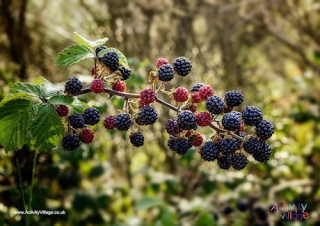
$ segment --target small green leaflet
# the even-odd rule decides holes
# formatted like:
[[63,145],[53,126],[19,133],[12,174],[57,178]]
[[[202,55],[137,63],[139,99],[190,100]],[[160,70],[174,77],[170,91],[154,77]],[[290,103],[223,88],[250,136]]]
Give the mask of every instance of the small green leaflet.
[[0,133],[0,143],[4,148],[6,153],[16,150],[21,149],[23,145],[27,143],[28,139],[28,131],[29,131],[34,117],[37,111],[36,107],[33,107],[31,102],[29,100],[21,99],[13,99],[0,105],[0,127],[3,132]]
[[61,95],[57,95],[52,97],[48,100],[48,103],[56,105],[62,104],[65,105],[71,105],[73,101],[73,98],[69,96]]
[[111,48],[109,48],[102,50],[98,53],[98,57],[103,57],[104,54],[110,51],[115,51],[119,57],[120,65],[121,65],[126,68],[129,68],[129,65],[127,59],[122,52],[115,48],[109,47]]
[[17,82],[10,88],[9,92],[5,97],[2,102],[7,102],[11,100],[18,99],[31,99],[31,97],[37,97],[42,95],[43,93],[43,91],[39,85],[36,85],[28,83]]
[[105,44],[108,40],[108,38],[99,39],[95,41],[90,41],[80,35],[76,32],[74,32],[74,37],[76,41],[78,44],[83,45],[91,49],[94,49],[99,47]]
[[148,209],[154,207],[163,205],[163,200],[160,199],[156,197],[152,197],[146,196],[147,197],[143,197],[137,200],[136,201],[136,205],[137,209],[142,210]]
[[44,103],[40,103],[38,107],[38,113],[36,118],[33,124],[31,129],[32,133],[32,142],[37,150],[40,151],[47,150],[59,145],[60,145],[62,139],[64,135],[63,125],[60,118],[55,109],[52,105]]
[[55,64],[59,66],[70,66],[83,60],[87,58],[92,58],[94,57],[93,52],[90,48],[84,45],[76,44],[65,49],[60,52],[56,60]]

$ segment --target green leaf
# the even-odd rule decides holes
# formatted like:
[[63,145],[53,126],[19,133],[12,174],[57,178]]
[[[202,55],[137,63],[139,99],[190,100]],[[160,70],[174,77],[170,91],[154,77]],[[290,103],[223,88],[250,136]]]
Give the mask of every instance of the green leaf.
[[62,87],[56,86],[49,82],[42,82],[40,86],[43,90],[43,95],[44,97],[48,97],[56,95],[62,91],[63,89]]
[[84,45],[77,44],[69,47],[63,50],[59,53],[59,55],[56,60],[55,64],[59,66],[70,66],[83,60],[87,58],[93,58],[94,56],[92,50],[88,47]]
[[215,226],[216,224],[216,223],[212,215],[207,212],[202,212],[204,213],[201,213],[197,220],[196,219],[195,226]]
[[136,207],[141,210],[148,209],[154,207],[159,206],[163,204],[163,201],[160,199],[156,197],[144,197],[136,201]]
[[86,108],[89,108],[89,105],[87,103],[83,102],[76,98],[75,97],[71,105],[69,105],[70,109],[70,114],[77,113],[78,113],[82,114]]
[[61,120],[55,109],[52,105],[44,103],[40,103],[38,107],[38,113],[36,118],[33,124],[31,129],[32,133],[32,142],[37,150],[40,151],[47,150],[59,145],[64,135],[64,132]]
[[62,95],[59,95],[51,97],[48,101],[48,103],[56,105],[60,104],[67,105],[71,105],[72,101],[73,103],[73,98],[69,96]]
[[28,139],[28,132],[31,126],[33,118],[36,113],[36,108],[32,106],[32,104],[29,100],[21,99],[16,99],[0,104],[0,127],[2,131],[0,134],[0,143],[4,148],[7,153],[14,150],[21,149],[23,145],[27,143]]
[[169,210],[169,208],[162,208],[160,213],[159,215],[160,221],[161,219],[161,224],[164,226],[173,226],[177,225],[177,218],[176,214]]
[[129,65],[127,59],[123,53],[117,49],[115,48],[109,47],[111,48],[109,48],[102,50],[98,53],[98,57],[103,57],[104,54],[111,51],[115,51],[119,57],[119,61],[120,65],[121,65],[126,68],[129,68]]
[[76,32],[74,32],[74,37],[76,41],[78,44],[86,46],[91,49],[94,49],[103,45],[108,41],[108,38],[99,39],[95,41],[90,41],[80,35]]
[[16,82],[18,83],[12,84],[14,85],[10,88],[9,93],[10,94],[24,93],[29,95],[30,96],[38,97],[43,95],[43,91],[41,87],[38,85],[33,84],[29,83]]

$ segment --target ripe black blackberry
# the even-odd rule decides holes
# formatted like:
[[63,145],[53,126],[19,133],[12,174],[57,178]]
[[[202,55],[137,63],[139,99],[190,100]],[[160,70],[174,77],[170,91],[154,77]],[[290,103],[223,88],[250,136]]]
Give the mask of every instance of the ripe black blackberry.
[[259,151],[261,142],[257,139],[253,137],[252,137],[248,139],[243,145],[244,150],[248,153],[251,154],[255,152],[258,152]]
[[131,134],[129,138],[131,143],[136,147],[138,147],[143,146],[144,142],[144,137],[142,133],[140,132],[136,132],[132,134]]
[[186,154],[188,150],[192,147],[190,140],[186,138],[176,138],[178,139],[174,139],[172,143],[172,148],[171,150],[175,151],[177,154],[182,155]]
[[266,162],[270,159],[271,153],[271,149],[268,144],[264,142],[260,142],[260,149],[257,150],[255,149],[252,154],[253,158],[257,161],[262,162]]
[[62,140],[62,146],[65,150],[72,151],[78,148],[80,144],[80,140],[78,136],[72,134],[68,134],[64,136]]
[[88,108],[86,109],[85,110],[83,115],[84,121],[85,119],[85,124],[92,125],[94,125],[98,123],[100,119],[100,114],[98,109],[94,108]]
[[243,110],[242,115],[242,117],[245,124],[252,126],[255,126],[262,121],[263,115],[260,109],[256,107],[252,106],[248,106]]
[[171,135],[168,140],[167,143],[167,147],[168,145],[169,149],[174,151],[175,141],[175,136]]
[[231,161],[231,166],[236,170],[240,170],[246,167],[247,163],[248,163],[247,159],[245,155],[241,153],[242,154],[236,154],[232,155],[230,159]]
[[262,120],[261,122],[256,125],[256,133],[259,138],[263,140],[270,138],[274,132],[274,126],[267,120]]
[[123,80],[123,81],[128,79],[129,78],[131,74],[131,70],[126,68],[122,66],[119,66],[119,69],[118,69],[121,73],[122,75],[121,80]]
[[232,112],[227,113],[223,116],[222,120],[222,124],[224,128],[224,129],[228,130],[233,131],[238,129],[241,123],[240,120],[240,115],[238,114],[239,112],[232,111]]
[[110,68],[111,71],[115,71],[118,70],[119,66],[119,57],[115,51],[110,51],[106,53],[105,53],[102,58],[103,65],[104,64],[106,67]]
[[[245,133],[241,132],[236,132],[235,134],[241,137],[241,138],[245,138]],[[240,148],[242,142],[243,141],[237,138],[234,138],[237,140],[239,147]]]
[[254,208],[254,212],[258,219],[262,221],[266,221],[267,219],[267,213],[265,209],[259,206]]
[[114,123],[113,123],[116,128],[121,131],[126,131],[132,126],[133,122],[129,114],[123,113],[121,113],[117,115],[114,120]]
[[179,127],[185,130],[189,130],[192,129],[196,130],[197,128],[197,123],[195,115],[190,111],[188,110],[184,110],[178,114],[177,122]]
[[85,126],[85,121],[82,115],[77,113],[75,113],[73,114],[68,116],[68,120],[69,120],[71,126],[76,129],[77,128],[84,128]]
[[237,207],[239,211],[244,212],[248,209],[248,205],[244,202],[242,201],[238,201],[237,203]]
[[191,61],[184,57],[179,57],[174,60],[173,65],[174,69],[179,75],[184,76],[188,75],[192,68],[192,66]]
[[203,146],[200,148],[200,152],[199,152],[202,158],[206,161],[213,161],[218,158],[218,157],[220,150],[220,146],[211,141],[206,141]]
[[226,156],[222,156],[217,159],[217,162],[220,169],[227,170],[231,167],[230,156],[228,155],[224,155]]
[[190,92],[198,92],[200,88],[205,84],[202,83],[199,83],[195,84],[191,87]]
[[143,106],[138,113],[136,120],[136,123],[139,125],[151,125],[155,123],[158,117],[158,115],[155,109],[150,106]]
[[211,96],[207,98],[206,103],[206,109],[211,113],[217,115],[223,112],[224,106],[224,102],[222,98],[218,96]]
[[68,92],[74,95],[75,94],[81,91],[82,87],[82,83],[75,77],[73,77],[69,79],[68,80],[65,85],[65,92]]
[[179,128],[177,124],[177,120],[173,118],[169,119],[168,119],[166,123],[165,128],[168,134],[172,135],[176,135],[183,131],[183,129]]
[[225,93],[225,98],[226,102],[229,107],[234,107],[238,106],[243,102],[244,98],[242,92],[237,90],[231,90],[233,91],[229,91]]
[[234,152],[240,148],[240,143],[239,145],[238,139],[231,137],[227,137],[229,138],[223,138],[221,142],[220,141],[221,152],[225,155],[233,154]]
[[169,64],[163,64],[165,65],[161,65],[158,69],[158,72],[159,80],[163,82],[167,82],[172,80],[174,76],[174,71],[173,67]]
[[[97,56],[99,59],[98,55],[100,51],[105,49],[108,47],[104,46],[101,46],[95,49],[96,58]],[[101,60],[101,57],[100,58]]]

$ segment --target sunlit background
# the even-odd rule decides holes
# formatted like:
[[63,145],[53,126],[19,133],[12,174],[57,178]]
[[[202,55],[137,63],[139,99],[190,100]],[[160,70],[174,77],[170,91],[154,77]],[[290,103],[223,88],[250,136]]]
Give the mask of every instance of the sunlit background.
[[[148,72],[155,69],[155,62],[160,57],[166,57],[171,63],[177,56],[185,56],[191,60],[194,68],[188,77],[175,79],[168,85],[168,89],[182,85],[189,89],[194,83],[203,82],[212,86],[216,95],[223,96],[227,90],[241,89],[245,97],[244,103],[235,110],[241,111],[247,104],[261,108],[265,117],[275,125],[275,133],[268,143],[272,148],[271,160],[266,163],[259,163],[250,157],[247,167],[240,171],[219,169],[216,162],[209,163],[202,161],[197,149],[190,150],[187,155],[182,157],[170,151],[167,145],[168,135],[163,128],[167,119],[174,116],[174,112],[157,105],[156,108],[160,116],[156,124],[139,129],[145,133],[145,146],[136,149],[131,145],[125,132],[106,131],[101,121],[95,129],[95,139],[92,145],[83,145],[76,151],[68,153],[60,147],[40,153],[37,164],[33,206],[34,210],[66,210],[67,214],[62,216],[32,216],[33,225],[154,225],[158,226],[185,225],[320,225],[320,153],[319,120],[320,84],[320,2],[316,0],[120,0],[58,0],[52,1],[30,0],[0,0],[0,100],[4,97],[13,83],[19,81],[31,81],[40,76],[62,86],[67,79],[74,76],[87,83],[91,81],[89,70],[94,62],[89,60],[66,69],[53,65],[60,50],[74,43],[73,35],[75,31],[90,40],[108,37],[107,47],[116,47],[126,55],[133,73],[127,81],[127,92],[136,92],[149,86]],[[16,160],[20,163],[23,186],[26,193],[30,184],[33,152],[27,148],[6,154],[0,146],[0,225],[21,225],[24,218],[20,215],[15,215],[14,211],[23,209]],[[281,220],[280,213],[269,211],[275,203],[307,204],[306,210],[311,216],[305,221]],[[117,113],[117,108],[122,109],[122,99],[115,97],[109,100],[107,96],[90,94],[82,97],[91,106],[99,109],[103,117]],[[208,139],[215,133],[210,129],[202,128],[200,132]],[[247,203],[249,210],[242,212],[236,207],[239,201]]]

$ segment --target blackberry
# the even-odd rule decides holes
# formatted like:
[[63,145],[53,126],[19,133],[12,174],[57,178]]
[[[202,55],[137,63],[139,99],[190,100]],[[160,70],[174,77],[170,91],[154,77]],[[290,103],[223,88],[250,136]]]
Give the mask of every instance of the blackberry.
[[232,213],[233,212],[233,208],[229,206],[226,206],[223,211],[224,214],[228,215]]
[[100,119],[100,114],[98,109],[94,108],[87,108],[84,112],[83,116],[85,123],[86,124],[90,125],[94,125],[98,123]]
[[119,66],[118,70],[119,70],[122,75],[121,80],[126,80],[130,77],[131,73],[131,70],[126,68],[122,66]]
[[[245,138],[245,133],[241,132],[236,132],[235,134],[241,137],[241,138]],[[242,142],[243,141],[237,138],[234,138],[237,140],[239,147],[240,148]]]
[[158,117],[158,115],[155,109],[149,106],[143,106],[140,110],[136,119],[136,123],[139,125],[151,125],[155,123]]
[[105,116],[104,123],[104,127],[109,130],[114,130],[116,127],[114,125],[115,116],[107,116],[106,118]]
[[209,97],[214,95],[214,92],[212,88],[208,85],[206,85],[202,86],[199,90],[199,93],[202,99],[205,100]]
[[233,154],[236,150],[240,149],[240,145],[238,141],[238,139],[231,137],[227,138],[223,138],[221,142],[220,141],[221,152],[225,155]]
[[177,154],[182,155],[186,154],[190,147],[191,148],[192,146],[190,140],[185,138],[177,138],[179,139],[175,139],[172,143],[172,150],[176,152]]
[[94,79],[91,84],[90,86],[90,90],[95,93],[97,94],[103,92],[104,90],[104,82],[102,80],[98,79]]
[[208,126],[211,122],[212,121],[212,117],[211,117],[210,113],[206,112],[199,112],[195,114],[195,115],[197,122],[198,125],[204,127],[204,126]]
[[255,207],[254,212],[256,214],[257,218],[261,220],[262,221],[266,221],[267,219],[267,213],[262,207],[258,206],[259,207]]
[[262,120],[261,122],[256,125],[256,133],[259,138],[264,140],[270,138],[274,132],[274,126],[267,120]]
[[243,154],[234,154],[236,155],[232,155],[230,159],[231,161],[231,166],[236,170],[240,170],[246,167],[246,166],[248,162],[246,156]]
[[112,88],[113,90],[121,92],[124,92],[126,88],[126,86],[125,82],[122,81],[122,80],[118,80],[113,84]]
[[156,67],[158,68],[163,65],[165,64],[169,64],[168,60],[164,58],[159,58],[156,63]]
[[224,155],[226,156],[219,157],[217,160],[218,165],[220,169],[227,170],[231,167],[230,158],[230,156],[228,155]]
[[190,140],[192,145],[192,146],[196,147],[200,146],[203,142],[204,138],[203,137],[200,133],[196,133],[195,135],[191,136]]
[[129,114],[123,113],[121,113],[117,115],[114,120],[114,123],[113,123],[116,128],[121,131],[126,131],[132,126],[133,122]]
[[202,99],[199,92],[195,92],[191,93],[191,98],[193,103],[199,103],[203,100]]
[[253,152],[258,152],[260,149],[260,141],[257,139],[253,137],[252,137],[248,139],[243,145],[244,150],[248,153],[251,154],[255,153]]
[[247,204],[246,203],[242,201],[238,201],[237,204],[238,211],[239,209],[241,212],[245,212],[248,208]]
[[206,109],[211,113],[217,115],[223,112],[224,107],[224,103],[222,98],[218,96],[211,96],[207,98],[206,103]]
[[179,102],[183,102],[187,101],[189,96],[188,94],[188,90],[186,88],[182,87],[180,87],[176,88],[173,92],[173,97],[175,101]]
[[234,107],[238,106],[243,102],[244,98],[242,92],[241,92],[237,90],[231,90],[233,91],[229,91],[225,93],[225,98],[226,102],[229,107]]
[[200,152],[199,152],[202,158],[206,161],[213,161],[218,158],[218,157],[220,150],[220,146],[211,141],[206,141],[203,146],[200,148]]
[[144,104],[142,105],[148,105],[153,102],[155,101],[156,97],[156,93],[150,88],[146,88],[140,92],[140,102]]
[[110,51],[106,53],[105,53],[102,58],[103,65],[104,64],[106,67],[110,68],[111,71],[115,71],[118,70],[119,66],[119,57],[115,51]]
[[85,121],[82,115],[77,113],[75,113],[73,114],[68,116],[69,121],[71,126],[76,129],[77,128],[84,128],[85,126]]
[[161,65],[158,69],[158,72],[159,80],[163,82],[167,82],[173,79],[174,75],[174,71],[173,67],[169,64],[163,64],[165,65]]
[[82,83],[75,77],[73,77],[69,79],[68,80],[65,85],[65,92],[68,92],[74,95],[75,94],[81,91],[82,87]]
[[168,134],[172,135],[176,135],[183,131],[184,130],[178,127],[176,119],[172,118],[173,119],[168,119],[166,123],[165,128]]
[[171,150],[173,150],[174,152],[175,147],[174,149],[175,145],[175,137],[172,135],[171,135],[168,140],[167,145],[170,149]]
[[62,146],[65,150],[72,151],[78,148],[80,144],[80,140],[78,136],[72,134],[68,134],[64,136],[62,140]]
[[271,149],[267,143],[263,142],[261,142],[260,145],[260,149],[256,150],[253,151],[252,155],[255,160],[261,162],[266,162],[270,159],[271,153]]
[[68,107],[65,105],[58,105],[56,108],[56,110],[58,114],[60,117],[64,117],[68,115],[69,111]]
[[181,76],[184,76],[188,75],[192,68],[192,64],[191,63],[187,58],[183,57],[179,57],[175,59],[173,63],[174,70]]
[[260,109],[256,107],[252,106],[248,106],[243,110],[242,115],[242,117],[245,124],[252,126],[255,126],[262,121],[263,115]]
[[190,92],[199,92],[199,89],[205,84],[201,83],[196,83],[198,84],[195,84],[191,87]]
[[101,59],[101,57],[98,57],[99,52],[102,50],[107,49],[107,47],[105,46],[101,46],[95,49],[96,58],[97,57]]
[[178,114],[177,122],[179,127],[185,130],[189,130],[192,129],[196,130],[197,128],[197,121],[195,116],[191,111],[187,110],[184,110]]
[[240,118],[239,114],[236,113],[238,112],[233,111],[229,113],[227,113],[225,114],[222,119],[222,124],[224,128],[224,129],[228,130],[233,131],[238,129],[241,123],[240,122]]
[[131,143],[136,147],[138,147],[143,146],[144,142],[144,137],[142,133],[140,132],[136,132],[132,134],[131,134],[129,138]]
[[81,141],[87,144],[92,143],[92,142],[94,138],[94,131],[88,128],[84,128],[81,133],[80,138]]

